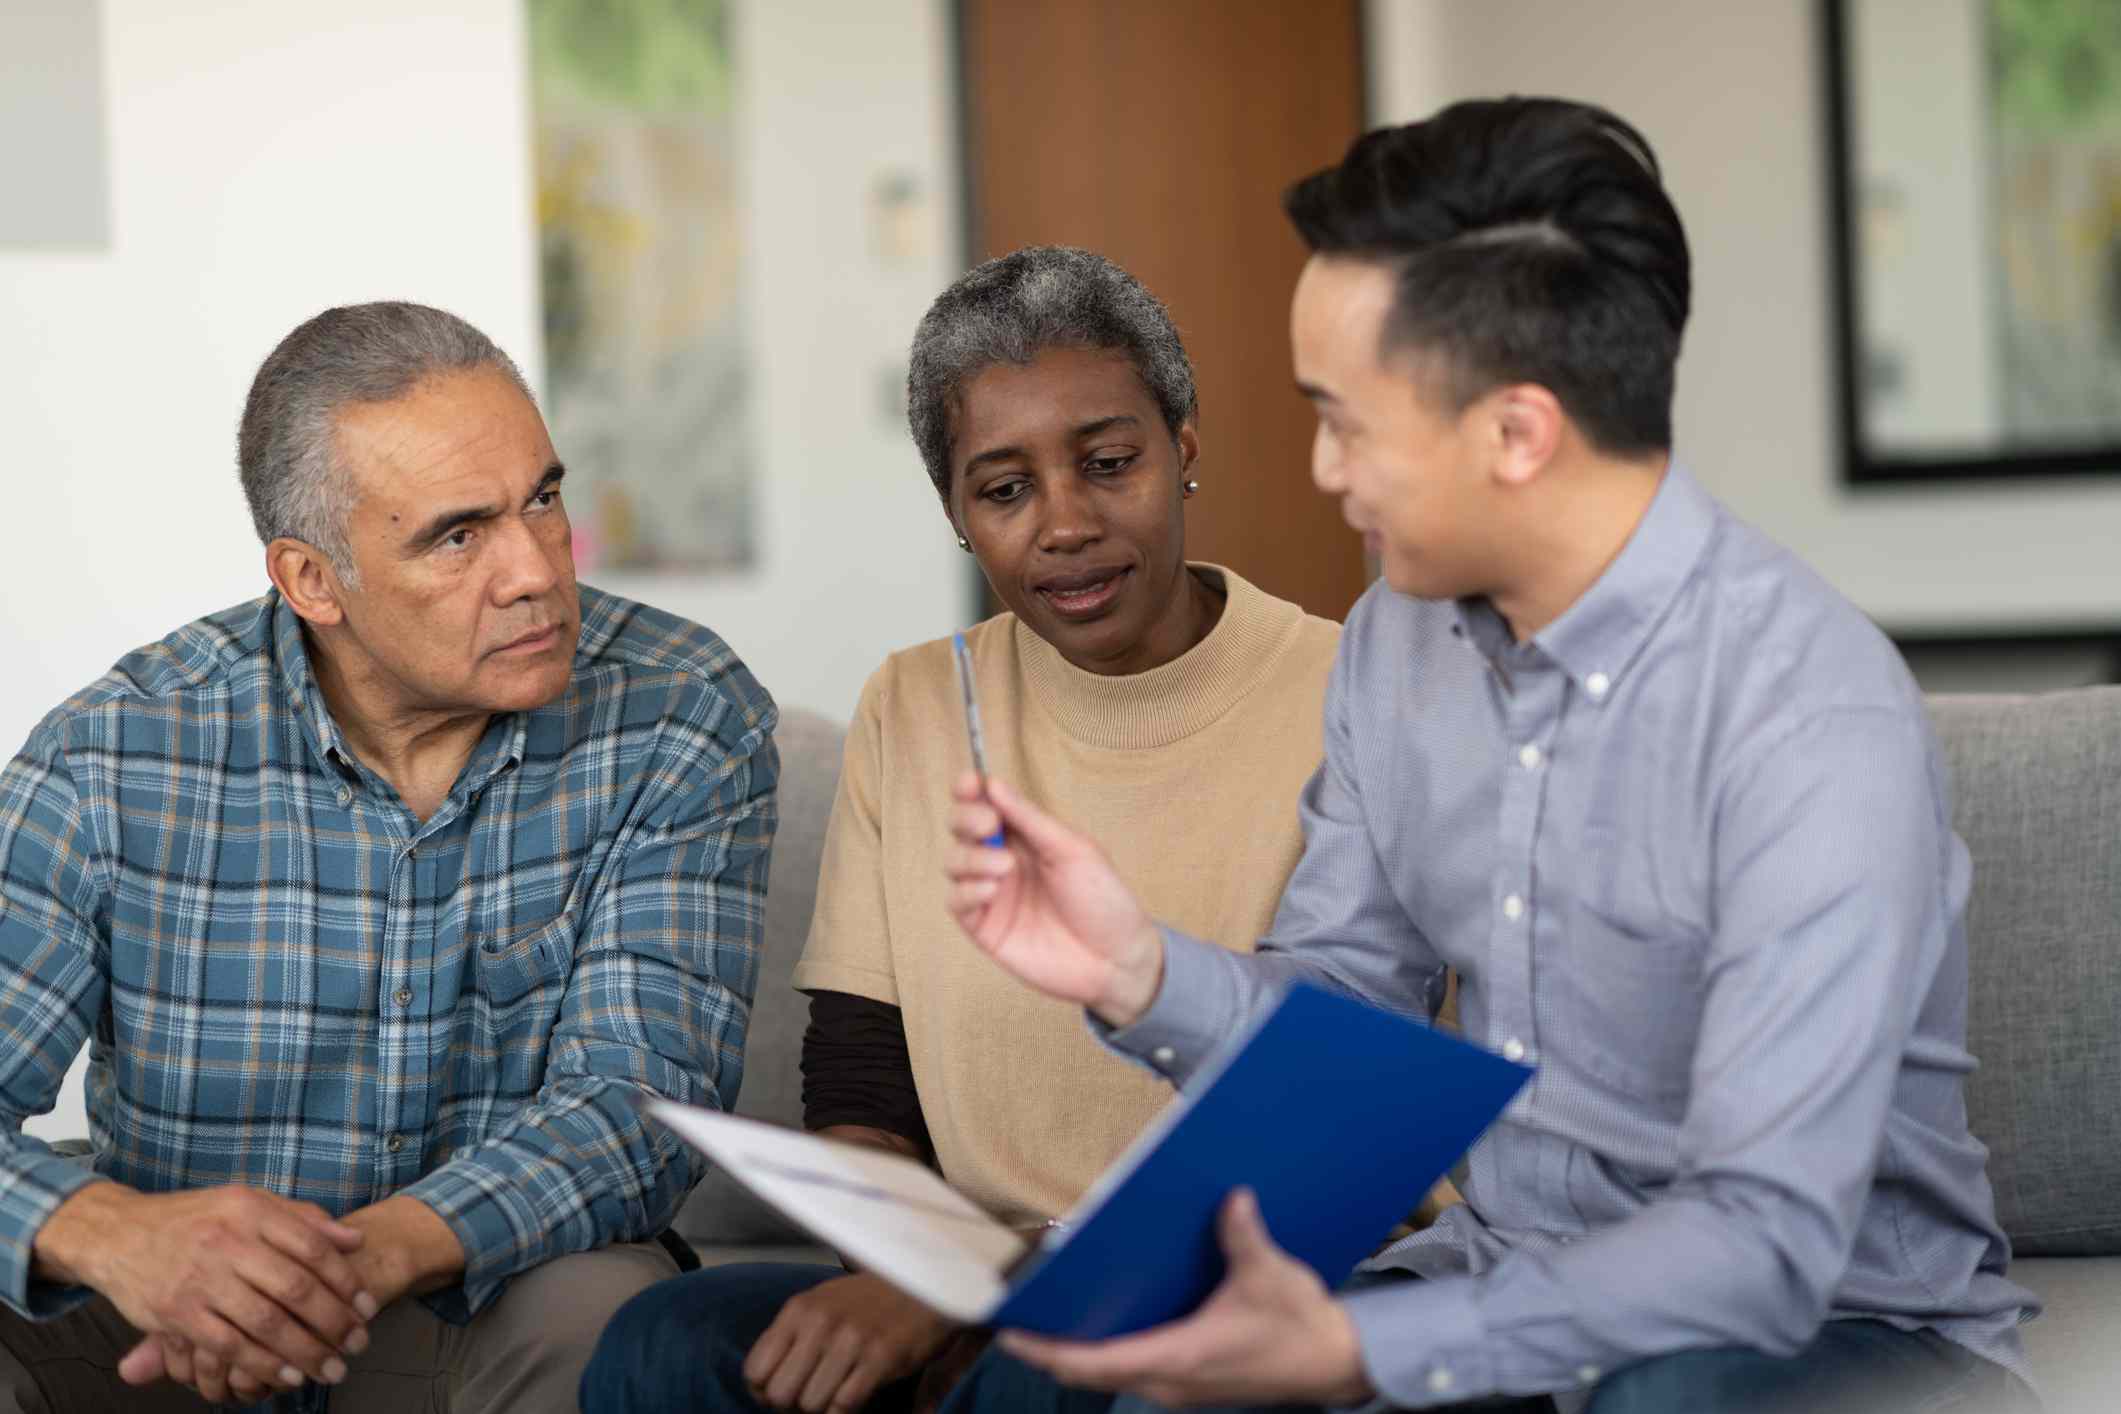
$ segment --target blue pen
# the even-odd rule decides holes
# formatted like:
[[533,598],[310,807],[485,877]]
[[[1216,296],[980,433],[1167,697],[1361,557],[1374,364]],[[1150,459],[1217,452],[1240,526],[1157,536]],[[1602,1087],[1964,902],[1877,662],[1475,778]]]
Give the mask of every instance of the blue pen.
[[[982,794],[986,796],[988,776],[982,726],[969,651],[963,632],[953,634],[953,652],[960,687],[973,766],[978,777]],[[986,846],[998,848],[1004,846],[1006,838],[1004,831],[999,829],[982,841]]]

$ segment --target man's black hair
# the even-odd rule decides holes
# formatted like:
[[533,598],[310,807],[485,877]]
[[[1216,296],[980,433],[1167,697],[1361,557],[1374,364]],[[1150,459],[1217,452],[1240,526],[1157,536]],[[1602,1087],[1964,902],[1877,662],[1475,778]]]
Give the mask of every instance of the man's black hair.
[[1548,388],[1596,448],[1624,456],[1669,448],[1674,370],[1690,302],[1690,258],[1680,219],[1662,186],[1655,154],[1637,129],[1603,108],[1558,99],[1513,97],[1456,103],[1423,122],[1369,132],[1353,144],[1340,164],[1298,181],[1284,195],[1285,210],[1313,252],[1378,260],[1393,270],[1397,286],[1379,357],[1408,352],[1434,359],[1455,412],[1499,385],[1528,381]]

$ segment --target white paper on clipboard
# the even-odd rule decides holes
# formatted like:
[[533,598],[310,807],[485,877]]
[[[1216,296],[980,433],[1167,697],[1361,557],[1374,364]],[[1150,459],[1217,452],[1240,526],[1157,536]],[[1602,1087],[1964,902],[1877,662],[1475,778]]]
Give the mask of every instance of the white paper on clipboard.
[[911,1159],[696,1107],[655,1100],[647,1110],[763,1200],[814,1233],[820,1240],[941,1314],[961,1322],[979,1324],[999,1306],[1005,1292],[1005,1273],[1024,1251],[1024,1240],[951,1188],[932,1171]]

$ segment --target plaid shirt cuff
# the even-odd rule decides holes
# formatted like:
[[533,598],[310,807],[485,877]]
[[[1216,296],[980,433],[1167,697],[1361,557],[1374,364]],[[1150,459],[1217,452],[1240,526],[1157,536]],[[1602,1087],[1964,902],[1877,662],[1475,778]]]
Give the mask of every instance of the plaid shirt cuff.
[[31,1320],[42,1320],[64,1313],[85,1301],[92,1295],[86,1288],[61,1286],[33,1278],[33,1245],[38,1233],[56,1209],[75,1193],[102,1178],[83,1163],[50,1152],[39,1145],[16,1138],[17,1151],[0,1169],[0,1284],[0,1298],[8,1308]]
[[457,1160],[420,1178],[400,1192],[426,1204],[450,1227],[465,1253],[465,1266],[459,1285],[431,1294],[424,1303],[440,1317],[457,1325],[466,1322],[498,1297],[508,1278],[551,1255],[547,1225],[505,1175],[470,1160]]

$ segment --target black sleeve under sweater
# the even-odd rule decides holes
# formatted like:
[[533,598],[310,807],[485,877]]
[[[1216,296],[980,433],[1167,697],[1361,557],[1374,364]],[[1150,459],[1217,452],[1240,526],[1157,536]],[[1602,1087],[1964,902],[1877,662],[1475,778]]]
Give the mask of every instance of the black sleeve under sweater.
[[801,1065],[805,1129],[814,1131],[836,1125],[866,1126],[898,1135],[912,1142],[924,1158],[932,1156],[932,1146],[915,1087],[901,1008],[848,993],[821,990],[810,993],[809,1023],[803,1039]]

